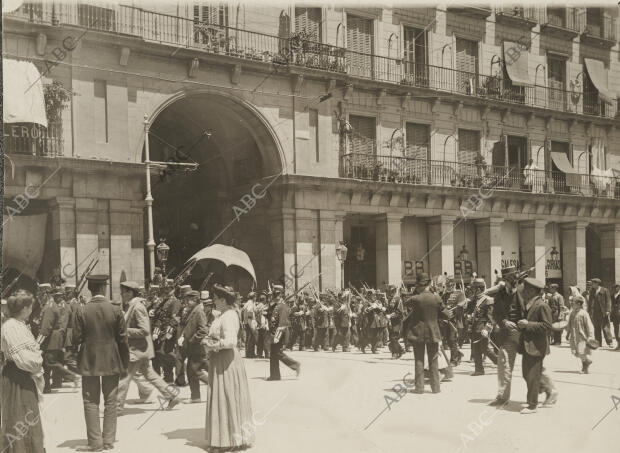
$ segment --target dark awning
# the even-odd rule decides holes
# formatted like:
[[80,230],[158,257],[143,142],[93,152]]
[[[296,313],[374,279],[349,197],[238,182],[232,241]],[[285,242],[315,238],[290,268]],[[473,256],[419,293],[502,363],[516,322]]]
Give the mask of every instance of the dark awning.
[[567,155],[563,153],[559,152],[551,152],[551,155],[553,162],[559,170],[566,174],[566,184],[569,186],[577,187],[580,185],[580,181],[578,173],[574,169],[568,159]]
[[615,102],[616,96],[608,86],[608,71],[606,70],[603,61],[585,58],[585,65],[589,76],[594,86],[595,86],[599,93],[600,98],[606,102],[610,103]]
[[[528,62],[528,52],[520,51],[519,45],[516,43],[508,41],[503,41],[504,57],[504,61],[508,75],[514,85],[529,85],[530,81],[529,77]],[[521,53],[513,55],[511,54],[516,51]]]

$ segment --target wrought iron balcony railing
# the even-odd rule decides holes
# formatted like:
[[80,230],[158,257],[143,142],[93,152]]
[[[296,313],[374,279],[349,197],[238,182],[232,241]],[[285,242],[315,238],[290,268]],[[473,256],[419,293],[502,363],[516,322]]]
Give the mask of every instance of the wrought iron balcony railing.
[[563,29],[576,34],[579,32],[579,21],[577,11],[575,8],[558,7],[545,7],[539,9],[539,21],[542,28],[549,27]]
[[601,16],[595,15],[591,12],[586,10],[581,12],[582,17],[581,22],[586,26],[583,30],[584,35],[598,39],[615,43],[616,41],[616,23],[615,18],[607,16]]
[[610,117],[616,117],[617,103],[602,105],[597,95],[584,96],[582,92],[563,90],[536,85],[516,87],[508,80],[499,76],[490,76],[420,63],[403,58],[390,57],[352,51],[346,48],[302,40],[297,36],[276,36],[237,28],[198,22],[191,19],[154,12],[130,6],[121,5],[114,9],[83,5],[58,5],[51,3],[37,4],[24,4],[13,16],[21,17],[31,22],[85,26],[98,30],[140,37],[145,40],[183,48],[196,49],[213,54],[255,61],[321,70],[379,82],[403,85],[484,98],[508,103],[574,113]]
[[501,20],[505,19],[525,22],[530,22],[535,23],[539,20],[539,16],[537,12],[537,8],[533,7],[513,6],[502,6],[498,7],[495,7],[496,20]]
[[437,186],[524,192],[546,194],[567,194],[586,197],[609,198],[620,198],[620,181],[616,178],[582,174],[568,175],[563,172],[539,170],[528,170],[481,164],[453,162],[361,153],[351,153],[341,156],[341,177],[346,178],[384,182],[431,186]]
[[63,148],[64,142],[62,136],[62,125],[50,123],[47,129],[39,125],[30,123],[14,123],[3,125],[3,144],[5,152],[9,154],[15,154],[28,155],[40,157],[54,157],[63,156]]

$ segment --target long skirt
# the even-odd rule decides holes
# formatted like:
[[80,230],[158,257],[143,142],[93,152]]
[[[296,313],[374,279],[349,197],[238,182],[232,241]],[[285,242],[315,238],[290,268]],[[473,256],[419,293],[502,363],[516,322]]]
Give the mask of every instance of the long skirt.
[[257,427],[253,420],[248,382],[243,360],[238,350],[234,348],[219,351],[212,354],[209,359],[209,366],[208,389],[206,401],[206,439],[208,447],[246,447],[252,445]]
[[20,369],[12,362],[7,362],[2,371],[2,389],[1,416],[2,424],[0,446],[0,451],[4,453],[44,453],[43,432],[38,402],[38,395],[36,386],[30,374]]

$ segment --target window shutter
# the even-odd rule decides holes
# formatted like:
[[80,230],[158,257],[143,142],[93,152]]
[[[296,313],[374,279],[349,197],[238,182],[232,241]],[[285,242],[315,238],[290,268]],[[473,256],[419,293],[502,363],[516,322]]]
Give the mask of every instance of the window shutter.
[[353,130],[351,136],[351,152],[371,155],[375,153],[376,122],[374,117],[366,117],[350,115],[349,122]]
[[477,156],[480,150],[480,139],[479,132],[477,131],[459,129],[459,141],[458,162],[464,164],[474,164]]
[[350,74],[357,75],[366,78],[371,78],[372,71],[373,32],[372,20],[347,15],[347,49],[355,53],[347,53]]
[[299,32],[304,30],[311,36],[310,40],[317,42],[321,42],[321,8],[295,8],[295,31]]
[[407,135],[407,144],[405,152],[406,157],[417,159],[427,159],[429,155],[429,127],[423,124],[407,123],[406,133]]

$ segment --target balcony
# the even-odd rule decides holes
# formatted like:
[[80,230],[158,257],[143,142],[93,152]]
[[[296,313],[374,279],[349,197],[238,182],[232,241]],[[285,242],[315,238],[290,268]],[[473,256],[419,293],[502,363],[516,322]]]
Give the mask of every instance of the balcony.
[[586,24],[581,35],[581,42],[583,43],[590,44],[608,49],[611,49],[616,43],[616,22],[614,18],[606,16],[599,17],[597,16],[593,16],[590,11],[582,12],[582,23]]
[[544,7],[539,10],[539,21],[541,29],[541,33],[557,37],[563,39],[572,40],[579,35],[579,22],[576,9],[574,8],[558,8]]
[[512,7],[505,6],[503,7],[496,7],[495,12],[496,22],[511,26],[533,28],[536,24],[538,20],[538,16],[535,7],[520,7],[516,6]]
[[5,152],[9,154],[29,155],[39,157],[58,157],[63,156],[63,148],[64,142],[62,138],[62,128],[60,124],[54,124],[50,123],[47,129],[39,125],[30,123],[3,124],[3,144]]
[[542,194],[561,194],[585,197],[620,199],[620,181],[616,178],[579,174],[572,178],[561,172],[540,170],[530,170],[526,171],[482,164],[474,164],[359,153],[349,153],[341,156],[341,172],[340,177],[352,179],[426,186],[464,188],[507,191]]
[[468,7],[456,6],[449,6],[447,11],[457,14],[461,14],[470,17],[481,19],[485,19],[489,17],[492,13],[492,9],[489,7],[472,6]]
[[283,37],[213,24],[196,22],[192,19],[152,12],[134,7],[121,5],[113,10],[99,7],[79,5],[58,5],[46,4],[24,4],[12,17],[30,22],[53,25],[66,24],[83,27],[90,23],[94,30],[140,38],[147,42],[152,42],[179,48],[191,49],[235,60],[244,60],[271,65],[282,65],[291,68],[326,72],[340,76],[344,79],[353,78],[427,90],[445,92],[505,103],[572,113],[614,118],[617,110],[617,102],[604,108],[595,108],[599,103],[598,98],[589,97],[585,100],[581,92],[554,89],[536,85],[513,87],[510,80],[496,76],[489,76],[436,66],[423,64],[403,59],[356,52],[340,47],[302,40],[297,35]]

